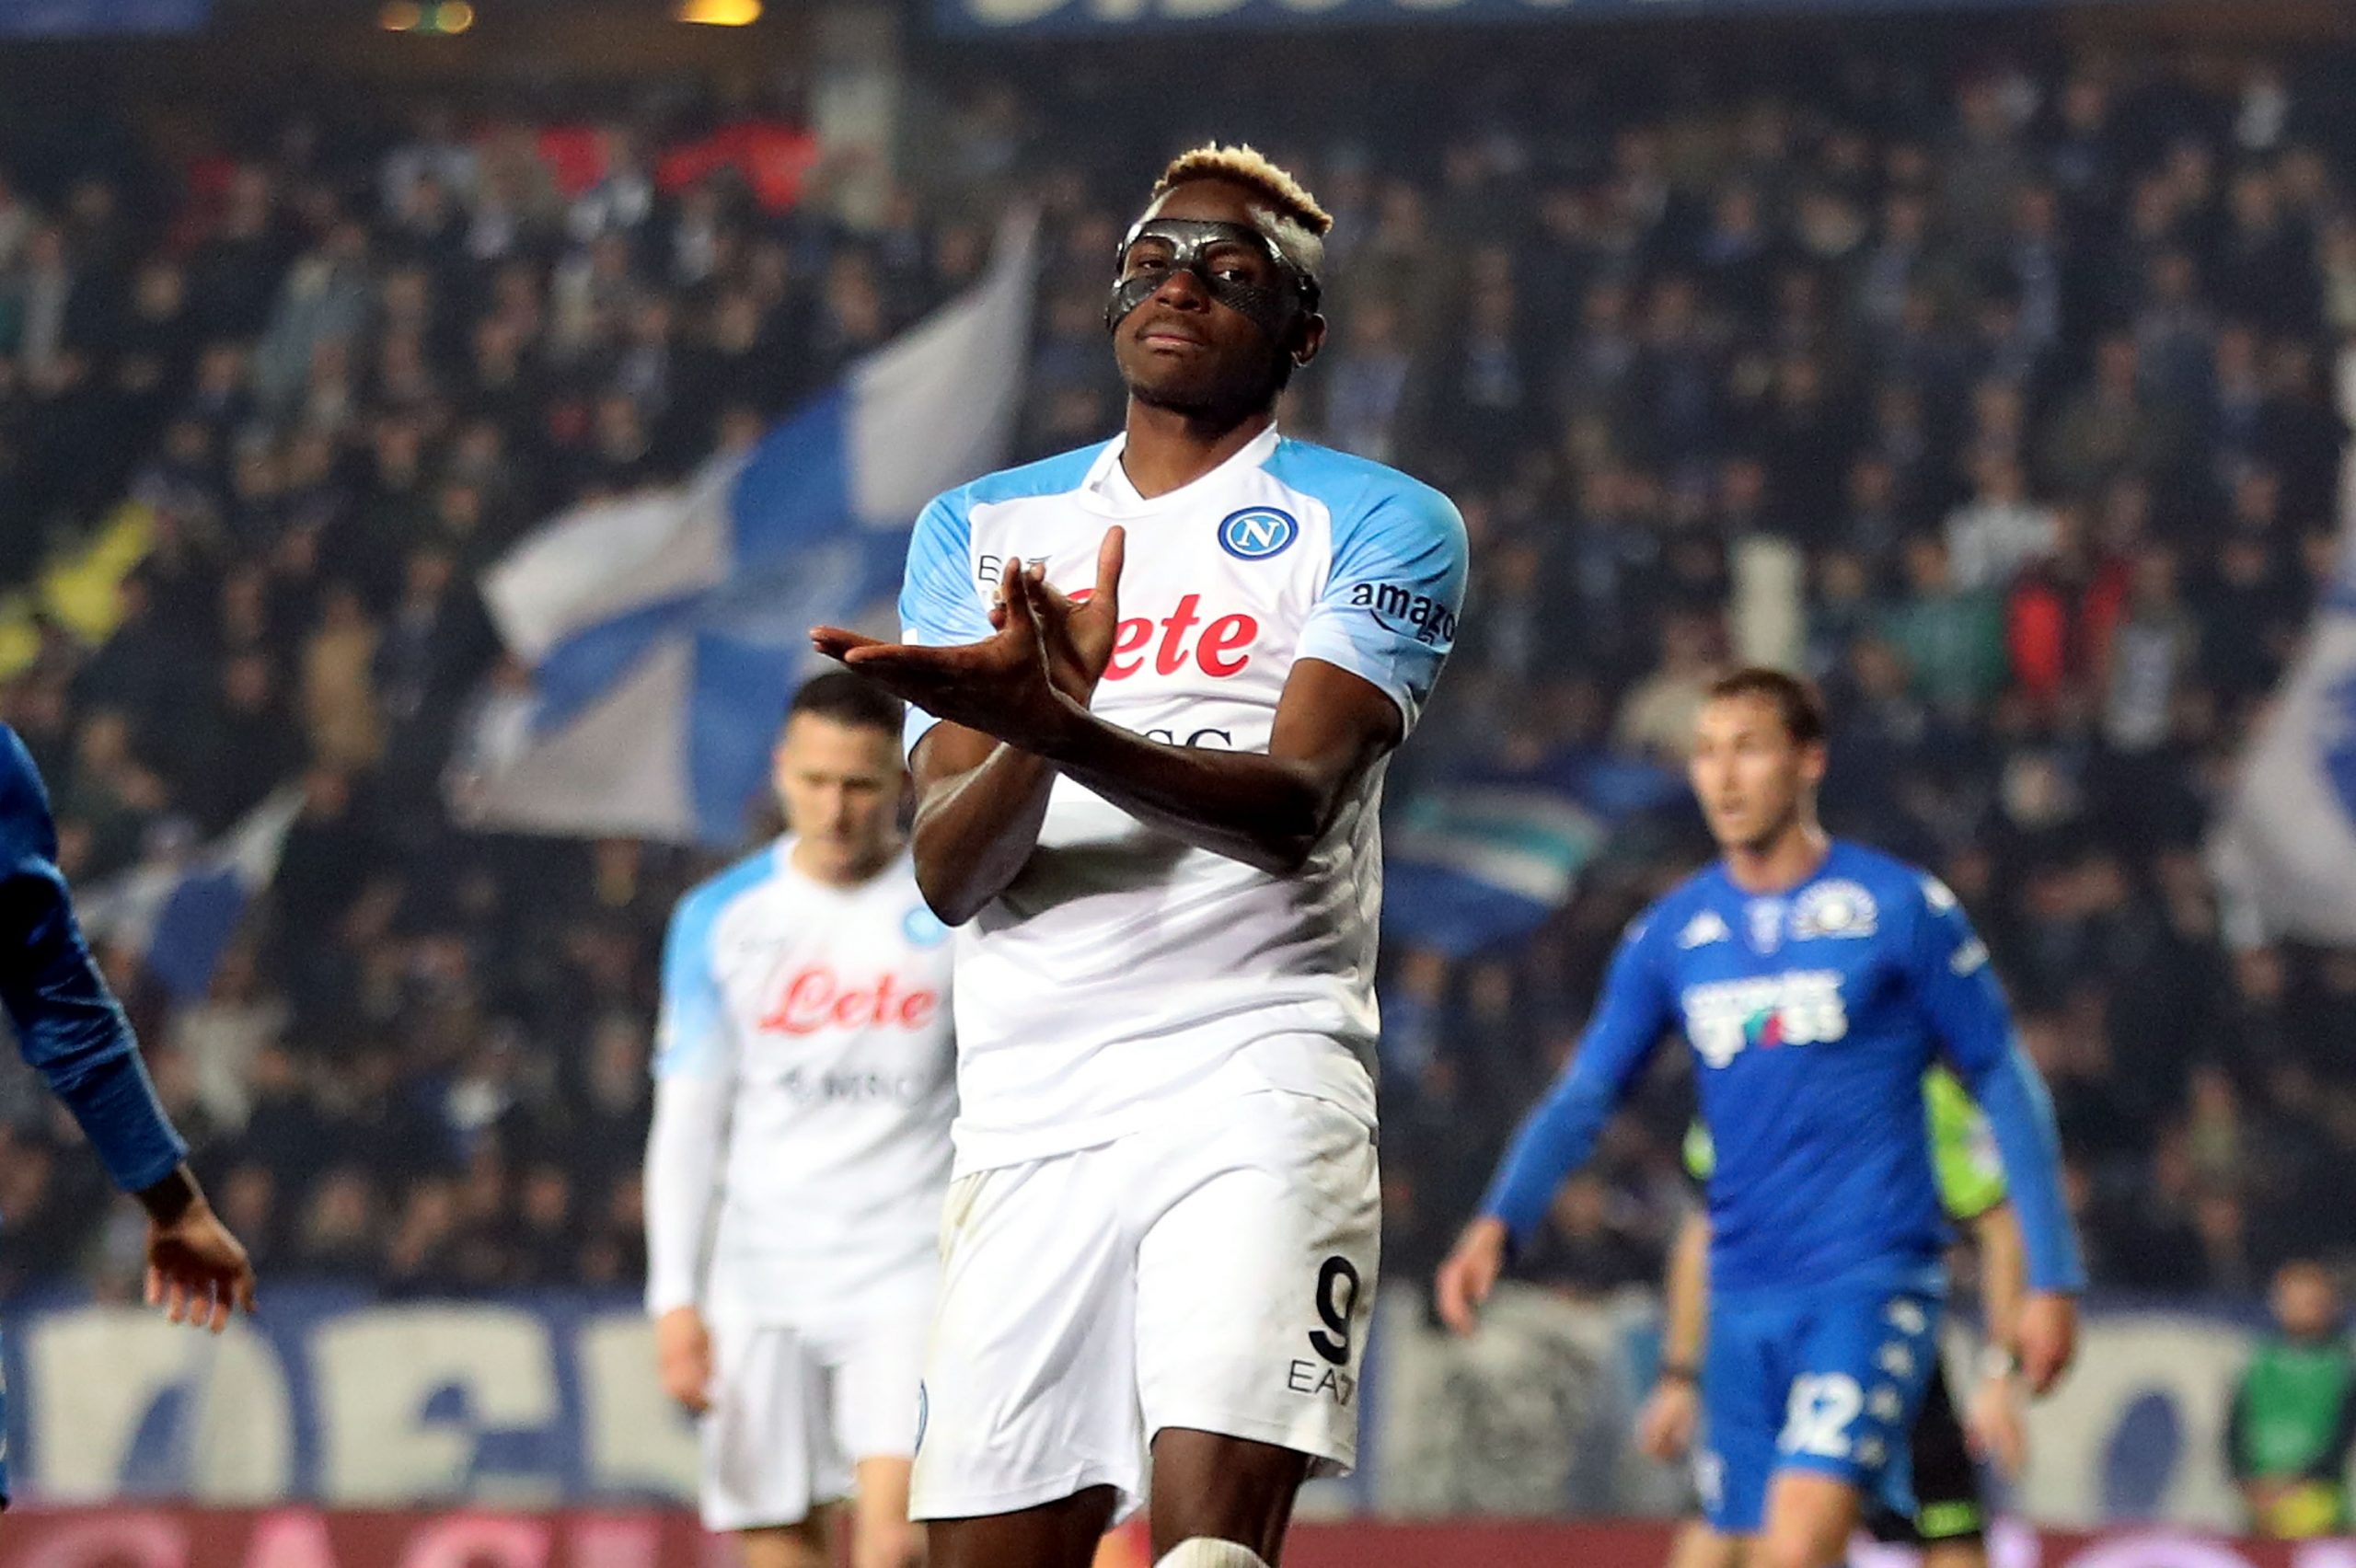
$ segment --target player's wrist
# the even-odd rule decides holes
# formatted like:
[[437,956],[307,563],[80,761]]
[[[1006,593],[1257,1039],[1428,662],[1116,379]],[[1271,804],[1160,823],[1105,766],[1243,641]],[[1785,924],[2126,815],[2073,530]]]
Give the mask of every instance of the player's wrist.
[[1079,698],[1051,683],[1031,734],[1012,744],[1057,766],[1088,763],[1103,727],[1088,708],[1089,698]]
[[1666,1388],[1694,1388],[1698,1386],[1698,1368],[1691,1360],[1664,1360],[1657,1368],[1656,1380],[1657,1385]]
[[151,1222],[161,1229],[178,1226],[206,1205],[202,1187],[187,1164],[183,1161],[164,1178],[137,1191],[133,1195],[145,1211]]
[[1512,1229],[1508,1222],[1501,1216],[1492,1214],[1481,1214],[1470,1222],[1460,1239],[1459,1251],[1476,1249],[1494,1251],[1502,1258],[1510,1252],[1512,1244]]

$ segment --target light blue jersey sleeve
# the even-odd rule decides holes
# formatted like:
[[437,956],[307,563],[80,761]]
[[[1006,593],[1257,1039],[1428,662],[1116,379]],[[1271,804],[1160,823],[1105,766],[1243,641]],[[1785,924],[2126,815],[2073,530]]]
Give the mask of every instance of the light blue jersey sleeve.
[[713,965],[713,929],[734,888],[741,884],[739,873],[732,872],[695,889],[676,906],[667,931],[663,960],[661,1007],[653,1066],[655,1078],[719,1078],[733,1070],[733,1028]]
[[1324,591],[1306,621],[1295,656],[1322,660],[1357,674],[1388,694],[1402,710],[1403,734],[1412,732],[1450,649],[1464,599],[1468,550],[1464,525],[1454,504],[1436,490],[1398,475],[1391,486],[1373,487],[1334,510],[1334,563]]
[[1989,953],[1951,892],[1934,879],[1925,879],[1910,960],[1911,975],[1920,1004],[1943,1050],[1993,1131],[2024,1237],[2029,1286],[2036,1291],[2075,1292],[2085,1288],[2085,1275],[2063,1193],[2058,1130],[2046,1087],[2017,1042],[2004,997],[1990,966]]
[[[970,525],[962,493],[953,492],[934,500],[920,513],[913,530],[898,607],[904,642],[925,646],[951,646],[986,640],[992,635],[986,608],[976,583],[972,560]],[[918,741],[938,721],[913,703],[907,708],[904,729],[904,748],[911,755]]]
[[1526,1244],[1546,1213],[1563,1182],[1588,1160],[1602,1128],[1671,1024],[1675,1004],[1649,937],[1660,922],[1655,917],[1639,921],[1624,938],[1609,969],[1597,1007],[1569,1064],[1547,1095],[1522,1122],[1481,1204],[1481,1213],[1505,1221],[1516,1247]]

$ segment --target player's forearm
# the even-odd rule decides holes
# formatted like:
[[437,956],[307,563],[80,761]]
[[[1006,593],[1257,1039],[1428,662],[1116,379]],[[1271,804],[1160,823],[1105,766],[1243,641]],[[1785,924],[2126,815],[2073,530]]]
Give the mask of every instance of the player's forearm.
[[2043,1293],[2074,1293],[2084,1290],[2085,1279],[2077,1244],[2063,1193],[2059,1139],[2050,1101],[2035,1071],[2016,1045],[2009,1043],[1977,1064],[1966,1064],[1969,1086],[1996,1137],[2022,1238],[2028,1288]]
[[1055,768],[1147,824],[1193,846],[1282,877],[1298,871],[1330,829],[1343,801],[1347,779],[1322,763],[1250,753],[1162,744],[1086,714],[1042,748]]
[[657,1082],[643,1176],[647,1267],[646,1306],[653,1317],[700,1299],[704,1240],[709,1231],[726,1135],[725,1086],[700,1078],[673,1078]]
[[1684,1368],[1689,1374],[1696,1367],[1703,1347],[1706,1322],[1708,1220],[1697,1210],[1684,1216],[1672,1247],[1665,1280],[1664,1327],[1660,1360],[1664,1368]]
[[55,873],[11,877],[5,894],[10,917],[0,938],[8,948],[5,973],[0,973],[0,997],[15,1026],[21,1054],[74,1116],[115,1184],[134,1193],[167,1178],[188,1152],[161,1106],[127,1020],[94,966]]
[[[988,750],[969,766],[929,780],[919,799],[911,841],[917,881],[927,904],[943,922],[954,927],[968,921],[1015,880],[1034,848],[1047,809],[1055,772],[1041,757],[976,736]],[[966,738],[940,736],[929,744],[945,748]]]
[[1517,1250],[1526,1244],[1546,1213],[1562,1183],[1588,1159],[1611,1106],[1611,1095],[1592,1076],[1574,1069],[1519,1126],[1481,1204],[1481,1213],[1504,1222]]
[[2024,1249],[2018,1221],[2009,1203],[2002,1203],[1976,1217],[1972,1225],[1979,1249],[1981,1303],[1985,1334],[1989,1345],[2004,1350],[2016,1349],[2018,1318],[2025,1290],[2026,1272]]

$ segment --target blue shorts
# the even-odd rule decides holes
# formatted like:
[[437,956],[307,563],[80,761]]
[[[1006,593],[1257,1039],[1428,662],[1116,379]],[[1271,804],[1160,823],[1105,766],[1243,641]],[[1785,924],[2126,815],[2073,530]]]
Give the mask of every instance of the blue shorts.
[[1721,1534],[1751,1535],[1761,1528],[1770,1478],[1780,1468],[1834,1475],[1904,1517],[1913,1514],[1909,1441],[1935,1355],[1942,1302],[1934,1296],[1877,1285],[1712,1303],[1702,1388],[1706,1446],[1697,1458],[1697,1476],[1709,1524]]

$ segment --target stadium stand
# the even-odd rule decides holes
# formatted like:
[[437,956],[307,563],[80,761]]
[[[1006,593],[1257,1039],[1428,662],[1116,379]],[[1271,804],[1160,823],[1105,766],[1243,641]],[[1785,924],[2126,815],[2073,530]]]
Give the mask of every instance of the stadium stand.
[[[86,888],[226,827],[290,779],[305,795],[273,890],[201,997],[176,1003],[125,949],[109,953],[201,1169],[267,1276],[360,1276],[412,1295],[629,1279],[641,1264],[637,1183],[657,951],[669,904],[702,867],[672,848],[474,836],[449,824],[440,778],[505,669],[472,577],[530,525],[568,506],[679,475],[768,421],[975,275],[999,202],[1042,200],[1053,238],[1021,441],[1029,455],[1100,438],[1119,417],[1100,319],[1109,257],[1141,171],[1201,131],[1258,130],[1337,213],[1334,343],[1286,416],[1291,431],[1407,467],[1461,498],[1476,547],[1472,605],[1449,687],[1393,788],[1499,756],[1588,743],[1669,761],[1711,672],[1803,625],[1790,653],[1827,687],[1837,719],[1832,823],[1941,868],[1984,930],[2056,1097],[2099,1284],[2249,1296],[2281,1258],[2356,1249],[2356,954],[2265,945],[2236,928],[2199,853],[2225,773],[2336,563],[2337,383],[2356,329],[2356,129],[2285,63],[2151,60],[2128,72],[2092,53],[1939,68],[1870,56],[1737,66],[1582,97],[1494,52],[1446,121],[1369,89],[1288,144],[1274,63],[1172,121],[1069,72],[970,86],[944,111],[927,179],[856,233],[825,216],[823,148],[807,180],[745,178],[747,137],[792,145],[795,115],[609,104],[601,114],[364,100],[319,115],[253,104],[208,143],[0,133],[0,698],[54,787],[68,871]],[[1416,1280],[1470,1204],[1509,1116],[1560,1060],[1619,922],[1692,850],[1671,831],[1660,854],[1618,858],[1524,951],[1461,960],[1403,945],[1386,955],[1389,1266]],[[1573,1184],[1537,1268],[1579,1292],[1650,1281],[1678,1205],[1679,1090],[1665,1082],[1622,1124],[1598,1180]],[[53,1117],[12,1083],[0,1108],[1,1289],[130,1251]]]

